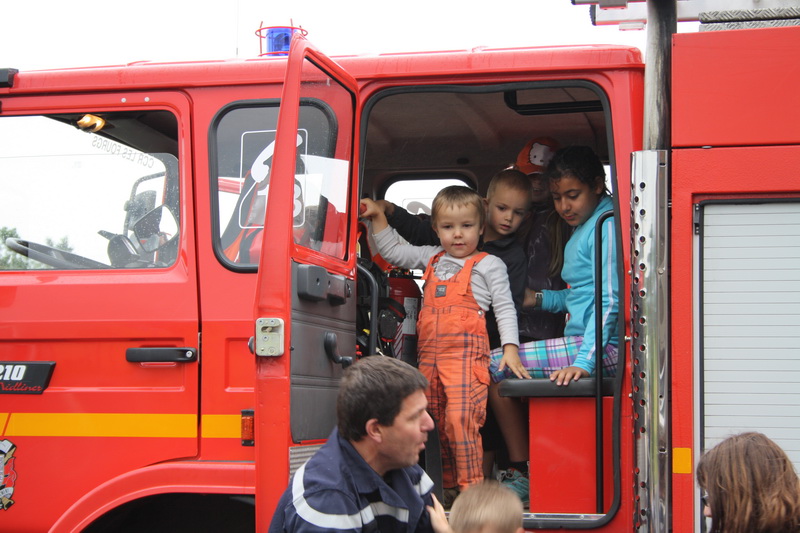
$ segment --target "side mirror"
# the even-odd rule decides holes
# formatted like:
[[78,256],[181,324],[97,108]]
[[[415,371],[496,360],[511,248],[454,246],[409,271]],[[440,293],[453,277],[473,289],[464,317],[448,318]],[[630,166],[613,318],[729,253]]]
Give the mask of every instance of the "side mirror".
[[171,211],[164,204],[150,211],[142,217],[135,223],[133,228],[134,234],[138,242],[146,252],[154,252],[174,239],[178,234],[179,229],[177,220]]

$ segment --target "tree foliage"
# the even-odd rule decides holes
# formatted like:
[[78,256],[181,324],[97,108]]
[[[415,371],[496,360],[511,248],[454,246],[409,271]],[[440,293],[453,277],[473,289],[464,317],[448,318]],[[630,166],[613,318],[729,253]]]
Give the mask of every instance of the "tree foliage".
[[[6,239],[11,238],[20,238],[17,229],[4,226],[0,228],[0,270],[31,270],[52,269],[53,267],[29,258],[10,249],[6,245]],[[54,242],[52,238],[46,238],[46,244],[51,247],[70,252],[74,249],[69,243],[67,236],[61,238],[58,242]]]

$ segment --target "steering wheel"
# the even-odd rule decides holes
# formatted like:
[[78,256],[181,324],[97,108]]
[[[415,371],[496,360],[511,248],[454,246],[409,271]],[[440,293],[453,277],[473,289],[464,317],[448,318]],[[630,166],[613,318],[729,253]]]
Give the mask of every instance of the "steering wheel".
[[8,248],[22,255],[53,267],[63,269],[109,269],[109,265],[63,250],[58,249],[53,247],[16,238],[7,238],[5,243]]

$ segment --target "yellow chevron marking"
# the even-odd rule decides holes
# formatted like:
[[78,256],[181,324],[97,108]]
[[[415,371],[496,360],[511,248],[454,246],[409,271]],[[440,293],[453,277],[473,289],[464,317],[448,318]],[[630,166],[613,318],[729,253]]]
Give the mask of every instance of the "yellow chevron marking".
[[197,416],[193,414],[118,413],[9,413],[5,436],[82,437],[148,437],[171,438],[197,438]]
[[201,420],[201,436],[204,438],[230,438],[241,439],[241,415],[202,415]]

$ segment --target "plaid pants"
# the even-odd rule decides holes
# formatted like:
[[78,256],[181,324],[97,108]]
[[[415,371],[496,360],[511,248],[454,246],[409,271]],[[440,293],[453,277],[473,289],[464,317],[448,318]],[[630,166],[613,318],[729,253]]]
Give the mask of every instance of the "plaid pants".
[[[523,365],[528,371],[532,378],[548,378],[552,372],[570,366],[576,359],[583,340],[583,336],[570,336],[536,341],[521,344],[519,348],[519,355]],[[605,348],[602,360],[602,372],[604,376],[615,376],[618,358],[618,347],[608,343]],[[491,351],[491,360],[489,368],[493,381],[497,382],[510,377],[516,377],[507,367],[500,372],[498,368],[503,354],[501,349],[496,349]]]
[[443,484],[445,488],[457,487],[462,490],[483,480],[482,465],[483,449],[479,430],[485,421],[489,378],[488,368],[489,350],[484,314],[473,297],[470,282],[472,268],[485,254],[471,258],[457,274],[445,281],[439,280],[434,273],[433,265],[439,256],[432,258],[426,270],[424,298],[418,321],[419,345],[419,370],[431,383],[427,394],[429,411],[439,430],[442,454]]

